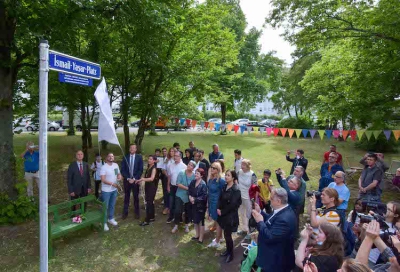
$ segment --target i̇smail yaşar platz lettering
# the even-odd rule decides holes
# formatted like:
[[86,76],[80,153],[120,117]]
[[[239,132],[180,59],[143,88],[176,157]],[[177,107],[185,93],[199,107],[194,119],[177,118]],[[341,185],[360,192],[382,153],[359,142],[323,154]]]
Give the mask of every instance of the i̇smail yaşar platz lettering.
[[57,67],[65,69],[71,70],[71,69],[79,73],[83,73],[94,76],[97,76],[97,70],[88,65],[86,67],[78,64],[77,62],[68,60],[69,61],[64,61],[57,58],[59,56],[55,55],[54,58],[54,67]]

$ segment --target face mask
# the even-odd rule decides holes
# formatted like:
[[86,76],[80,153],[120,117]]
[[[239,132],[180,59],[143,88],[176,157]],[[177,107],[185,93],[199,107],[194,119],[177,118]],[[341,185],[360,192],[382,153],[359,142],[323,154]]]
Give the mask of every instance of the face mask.
[[301,157],[297,155],[296,158],[299,159]]
[[321,246],[322,244],[323,246],[323,242],[321,241],[317,241],[317,245]]

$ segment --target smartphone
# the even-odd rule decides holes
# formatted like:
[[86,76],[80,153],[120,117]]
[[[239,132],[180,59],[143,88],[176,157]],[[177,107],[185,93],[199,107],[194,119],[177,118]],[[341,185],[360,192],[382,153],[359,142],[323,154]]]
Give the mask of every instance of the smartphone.
[[251,199],[252,205],[252,209],[255,209],[255,199],[253,198]]

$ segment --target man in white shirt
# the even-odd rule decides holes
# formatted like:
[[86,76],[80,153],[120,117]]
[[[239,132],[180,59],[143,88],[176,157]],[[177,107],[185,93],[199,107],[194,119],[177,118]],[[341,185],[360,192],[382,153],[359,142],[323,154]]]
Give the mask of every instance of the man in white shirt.
[[241,155],[241,150],[237,149],[235,151],[234,149],[234,154],[235,158],[234,167],[236,173],[238,173],[241,168],[241,165],[243,158]]
[[[108,216],[106,214],[106,219],[108,218],[108,223],[113,224],[111,225],[117,226],[118,224],[114,218],[114,212],[117,195],[117,188],[121,186],[117,183],[122,179],[122,176],[118,164],[114,163],[114,156],[112,152],[107,155],[107,163],[102,166],[100,174],[102,183],[102,191],[101,195],[102,201],[106,203],[107,211]],[[104,225],[104,232],[109,230],[107,223],[106,222]]]
[[174,219],[175,198],[177,189],[177,179],[178,175],[182,170],[186,170],[187,166],[181,161],[181,155],[179,151],[174,152],[174,163],[170,164],[168,169],[167,170],[168,178],[168,182],[167,189],[169,193],[170,198],[169,199],[170,208],[169,217],[167,221],[168,224],[172,222]]

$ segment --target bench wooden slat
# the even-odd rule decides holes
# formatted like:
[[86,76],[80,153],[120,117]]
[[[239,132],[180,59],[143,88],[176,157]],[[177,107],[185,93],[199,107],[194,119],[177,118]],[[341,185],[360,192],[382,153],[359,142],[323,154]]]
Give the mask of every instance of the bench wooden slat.
[[99,211],[94,211],[88,212],[84,214],[85,218],[82,222],[83,223],[74,223],[73,224],[72,219],[66,220],[59,222],[55,225],[52,226],[51,233],[51,237],[56,238],[62,236],[65,234],[69,233],[78,228],[82,228],[103,220],[103,215],[102,211],[98,210]]

